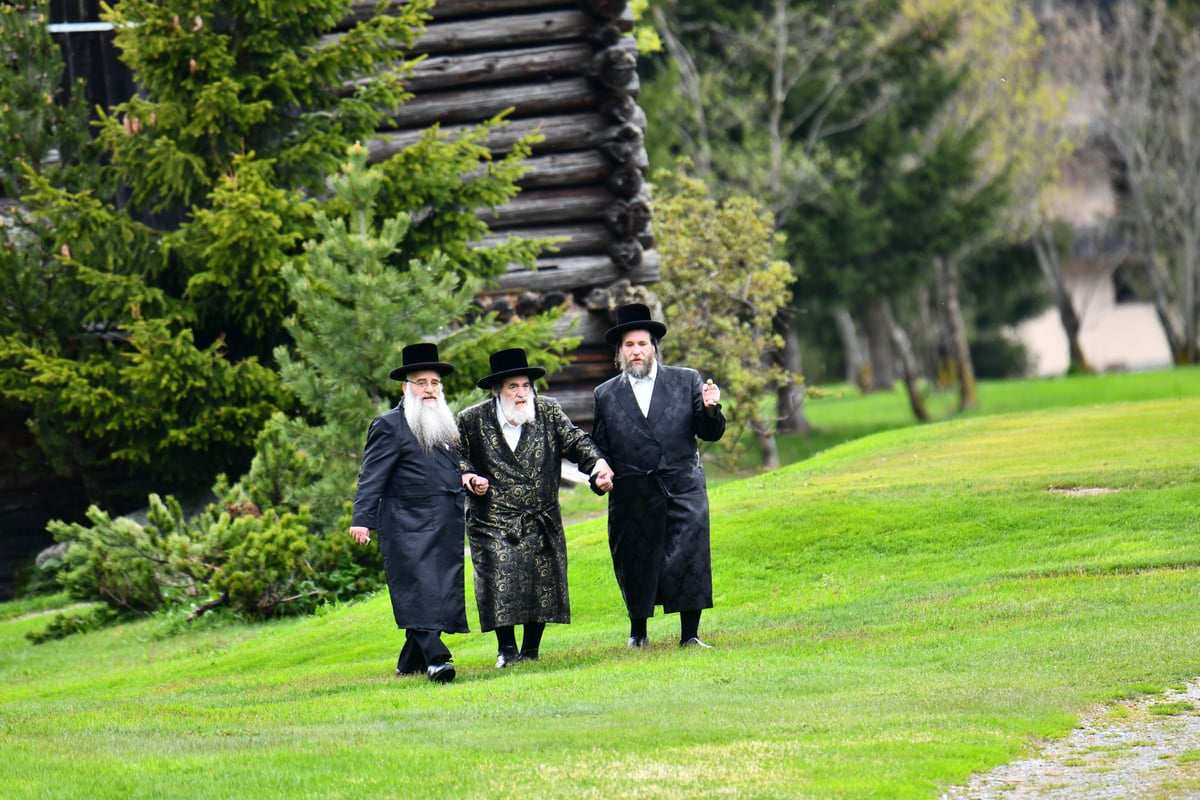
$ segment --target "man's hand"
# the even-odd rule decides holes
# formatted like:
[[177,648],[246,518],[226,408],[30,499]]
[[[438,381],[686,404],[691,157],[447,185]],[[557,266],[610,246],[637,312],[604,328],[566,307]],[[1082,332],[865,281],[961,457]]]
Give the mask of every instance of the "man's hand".
[[610,492],[613,487],[614,474],[605,459],[599,459],[596,463],[591,474],[595,488],[602,493]]
[[718,405],[720,401],[720,388],[714,383],[712,379],[708,379],[702,389],[702,395],[703,405],[707,408],[712,408]]
[[363,545],[367,544],[370,540],[370,532],[368,528],[359,526],[350,527],[349,532],[352,537],[358,544]]
[[478,475],[474,473],[464,473],[462,477],[462,481],[465,488],[473,494],[480,496],[486,494],[489,488],[489,482],[487,478]]

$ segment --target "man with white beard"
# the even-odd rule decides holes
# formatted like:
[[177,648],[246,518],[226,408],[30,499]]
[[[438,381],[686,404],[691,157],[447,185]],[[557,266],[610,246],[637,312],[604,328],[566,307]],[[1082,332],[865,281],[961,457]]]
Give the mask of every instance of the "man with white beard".
[[402,349],[402,366],[390,371],[390,378],[404,382],[403,400],[395,408],[374,418],[368,430],[353,507],[350,534],[360,545],[370,542],[370,530],[377,530],[395,621],[405,632],[405,642],[397,662],[396,675],[425,673],[431,681],[445,683],[454,679],[456,673],[449,650],[441,639],[441,633],[469,633],[465,610],[463,535],[465,491],[487,492],[487,480],[465,473],[459,456],[457,424],[442,395],[442,379],[453,372],[453,366],[439,360],[436,344],[418,343]]
[[[505,668],[521,660],[537,660],[546,623],[570,623],[566,546],[558,495],[563,458],[576,462],[580,469],[591,474],[599,492],[611,488],[611,469],[586,433],[570,422],[555,399],[538,396],[532,383],[545,374],[545,368],[529,366],[524,349],[513,348],[490,355],[491,374],[477,381],[478,387],[492,390],[492,397],[459,413],[458,420],[463,455],[474,474],[471,500],[467,513],[467,530],[475,576],[475,593],[482,631],[496,631],[498,646],[497,668]],[[521,649],[517,649],[515,625],[523,625]]]

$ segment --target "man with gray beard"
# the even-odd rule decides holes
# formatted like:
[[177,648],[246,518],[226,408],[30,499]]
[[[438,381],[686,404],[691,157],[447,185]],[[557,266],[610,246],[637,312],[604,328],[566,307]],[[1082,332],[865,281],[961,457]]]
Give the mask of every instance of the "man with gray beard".
[[652,318],[648,306],[632,303],[618,309],[616,324],[605,333],[606,340],[615,347],[619,374],[598,386],[594,392],[593,440],[610,459],[615,476],[608,504],[608,533],[615,575],[630,616],[629,649],[648,646],[647,621],[659,604],[665,613],[680,612],[680,646],[709,648],[697,635],[702,611],[712,607],[712,591],[708,495],[697,440],[716,441],[723,435],[726,423],[720,409],[720,389],[710,380],[704,382],[697,370],[660,364],[659,341],[666,335],[666,325]]
[[[566,546],[558,495],[563,458],[575,461],[582,471],[591,473],[599,491],[611,486],[611,470],[587,434],[571,423],[555,399],[537,396],[532,383],[545,374],[545,368],[529,366],[524,349],[513,348],[490,355],[491,374],[477,381],[478,387],[492,390],[492,397],[458,414],[462,452],[474,475],[473,495],[467,513],[467,530],[475,576],[475,594],[482,631],[495,630],[498,644],[497,668],[505,668],[523,660],[537,660],[546,623],[570,623]],[[521,649],[517,648],[515,628],[523,625]]]
[[[441,640],[441,633],[469,633],[465,610],[464,565],[464,503],[468,479],[458,453],[458,428],[442,394],[442,379],[453,372],[453,366],[439,360],[436,344],[418,343],[402,349],[402,366],[392,370],[389,377],[404,382],[403,400],[395,408],[375,418],[368,429],[352,512],[350,535],[363,546],[370,541],[370,530],[377,530],[396,626],[405,630],[405,641],[397,662],[396,675],[425,673],[432,682],[447,683],[456,677],[450,651]],[[487,492],[486,480],[475,477],[471,491]]]

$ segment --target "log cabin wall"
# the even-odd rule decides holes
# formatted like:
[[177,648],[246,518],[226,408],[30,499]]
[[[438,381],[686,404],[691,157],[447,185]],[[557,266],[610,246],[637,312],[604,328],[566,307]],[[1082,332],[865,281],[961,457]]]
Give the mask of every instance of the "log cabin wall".
[[[659,279],[659,264],[651,233],[649,198],[645,182],[648,167],[643,138],[647,119],[638,104],[637,49],[630,33],[634,22],[625,0],[438,0],[426,29],[413,51],[426,56],[406,84],[415,95],[393,117],[393,126],[371,144],[372,159],[383,159],[416,142],[427,128],[436,123],[450,136],[511,108],[508,125],[493,134],[490,145],[496,153],[508,150],[516,139],[536,129],[545,137],[534,149],[518,196],[495,212],[481,211],[496,237],[561,238],[553,252],[543,252],[534,270],[512,268],[479,301],[507,320],[566,304],[573,334],[583,337],[570,367],[549,377],[549,391],[578,425],[591,427],[593,387],[614,373],[611,348],[602,339],[617,306],[632,301],[655,303],[645,286]],[[347,26],[374,13],[375,3],[357,2]]]

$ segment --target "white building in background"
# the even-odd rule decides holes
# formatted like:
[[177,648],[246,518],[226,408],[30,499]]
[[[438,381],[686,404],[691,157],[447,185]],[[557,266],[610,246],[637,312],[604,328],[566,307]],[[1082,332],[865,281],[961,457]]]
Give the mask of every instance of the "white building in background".
[[[1081,324],[1080,346],[1091,367],[1098,372],[1153,369],[1172,366],[1172,354],[1152,304],[1134,295],[1119,275],[1127,256],[1120,244],[1104,234],[1119,205],[1112,183],[1111,165],[1092,137],[1085,135],[1085,143],[1070,157],[1049,202],[1052,215],[1071,226],[1076,238],[1071,252],[1061,257],[1062,271]],[[1071,88],[1068,121],[1082,131],[1091,131],[1106,112],[1102,35],[1092,24],[1046,24],[1046,14],[1053,20],[1058,2],[1047,2],[1039,8],[1048,44],[1047,67]],[[1011,333],[1027,348],[1033,376],[1064,375],[1069,365],[1068,342],[1057,311],[1054,307],[1016,326]]]
[[[1151,304],[1143,302],[1117,302],[1117,293],[1110,276],[1078,270],[1078,275],[1071,275],[1068,271],[1067,280],[1081,317],[1081,347],[1091,366],[1098,372],[1153,369],[1172,366],[1172,359],[1166,338]],[[1037,317],[1027,320],[1016,327],[1013,333],[1025,346],[1029,354],[1032,374],[1040,377],[1066,374],[1069,364],[1067,338],[1056,310],[1052,308]]]

